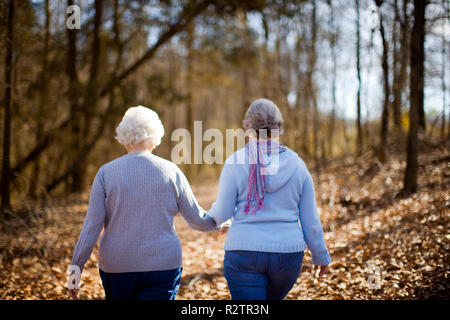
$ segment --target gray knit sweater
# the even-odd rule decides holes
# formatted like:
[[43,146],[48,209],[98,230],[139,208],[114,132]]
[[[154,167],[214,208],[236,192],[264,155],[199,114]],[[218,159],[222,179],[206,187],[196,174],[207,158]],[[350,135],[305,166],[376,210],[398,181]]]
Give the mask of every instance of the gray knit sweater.
[[82,270],[91,253],[100,233],[104,228],[99,247],[99,268],[110,273],[152,271],[180,268],[182,262],[181,246],[174,227],[174,218],[179,212],[192,228],[202,231],[217,229],[215,223],[198,204],[186,178],[180,169],[173,163],[152,154],[148,151],[127,154],[104,165],[98,170],[91,189],[88,209],[82,230],[72,258],[72,265],[77,265]]

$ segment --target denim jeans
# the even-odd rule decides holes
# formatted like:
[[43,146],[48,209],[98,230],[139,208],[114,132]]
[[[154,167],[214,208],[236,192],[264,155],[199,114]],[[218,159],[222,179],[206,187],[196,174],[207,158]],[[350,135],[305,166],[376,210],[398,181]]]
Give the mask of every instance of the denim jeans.
[[234,250],[225,252],[224,265],[224,273],[233,300],[283,300],[295,283],[300,273],[304,254],[303,252],[289,253],[274,253],[253,251]]
[[106,300],[174,300],[178,292],[180,284],[182,269],[181,267],[177,269],[157,271],[139,272],[113,273],[107,273],[101,270],[99,270],[105,292],[105,296]]

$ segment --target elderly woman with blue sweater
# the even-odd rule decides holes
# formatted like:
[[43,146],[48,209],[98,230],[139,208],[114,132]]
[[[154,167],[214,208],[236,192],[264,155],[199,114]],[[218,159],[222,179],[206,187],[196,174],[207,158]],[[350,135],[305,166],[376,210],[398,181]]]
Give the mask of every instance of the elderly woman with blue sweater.
[[233,299],[274,300],[283,299],[293,287],[300,273],[305,249],[308,247],[312,255],[312,263],[321,269],[319,275],[323,275],[331,261],[324,239],[322,227],[315,200],[313,180],[303,160],[293,151],[271,138],[271,133],[280,131],[283,121],[279,109],[272,101],[265,99],[258,99],[249,106],[244,122],[244,127],[256,133],[246,146],[233,154],[226,160],[221,173],[217,199],[208,213],[219,226],[232,217],[232,223],[227,235],[225,244],[224,273]]
[[174,163],[152,154],[152,150],[160,144],[164,131],[162,123],[155,112],[143,106],[129,108],[116,130],[118,141],[128,150],[126,154],[100,167],[95,177],[90,194],[89,204],[83,227],[74,251],[70,269],[73,273],[69,279],[69,291],[72,298],[78,298],[79,283],[81,272],[93,249],[103,228],[98,251],[98,260],[101,277],[107,300],[171,300],[175,299],[180,283],[182,268],[182,255],[180,243],[174,228],[174,218],[179,212],[192,228],[202,231],[217,229],[213,219],[205,215],[205,211],[199,206],[184,174]]

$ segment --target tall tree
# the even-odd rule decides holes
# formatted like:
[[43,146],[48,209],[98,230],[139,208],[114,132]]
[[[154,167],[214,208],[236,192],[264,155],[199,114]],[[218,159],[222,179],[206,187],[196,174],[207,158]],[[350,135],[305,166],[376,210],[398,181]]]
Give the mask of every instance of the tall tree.
[[[77,70],[77,46],[78,30],[74,29],[66,28],[67,36],[66,71],[69,85],[67,95],[70,107],[71,123],[71,132],[69,138],[70,152],[74,158],[75,154],[82,148],[81,143],[82,139],[81,134],[81,111],[79,105],[79,90],[80,92]],[[75,185],[79,179],[73,174],[71,184],[71,191],[75,191],[77,189]],[[74,5],[74,0],[67,0],[67,7]]]
[[[98,75],[100,63],[101,40],[100,35],[102,24],[104,6],[104,0],[96,0],[94,3],[95,12],[93,30],[92,34],[91,53],[89,77],[86,87],[82,104],[78,106],[79,110],[81,123],[78,124],[81,128],[76,143],[79,147],[76,151],[77,153],[84,148],[91,131],[94,108],[91,106],[95,105],[95,97],[97,96],[98,86]],[[83,186],[84,178],[86,171],[86,161],[79,161],[74,164],[74,171],[71,178],[70,192],[80,192]]]
[[[302,65],[301,61],[305,48],[306,40],[305,42],[304,32],[299,26],[297,29],[297,39],[295,49],[295,63],[296,85],[296,90],[295,94],[296,96],[293,114],[292,121],[294,125],[291,127],[295,128],[293,132],[291,132],[293,141],[292,144],[295,150],[307,151],[307,142],[306,136],[308,125],[308,121],[302,121],[303,125],[299,127],[297,124],[301,122],[301,116],[304,115],[304,119],[306,120],[307,103],[304,103],[305,91],[305,80],[306,76],[301,67]],[[302,139],[297,139],[298,136],[302,136]]]
[[[394,23],[393,42],[394,46],[393,51],[394,56],[393,63],[393,77],[392,90],[393,98],[392,103],[393,121],[394,127],[397,131],[401,131],[401,116],[402,98],[407,78],[407,69],[409,53],[408,42],[409,44],[409,34],[410,30],[409,25],[409,18],[407,8],[409,1],[407,0],[403,0],[401,12],[398,4],[398,0],[395,0],[394,5],[395,19]],[[398,47],[397,42],[401,42]]]
[[269,33],[270,33],[268,21],[268,16],[266,12],[262,12],[262,22],[264,33],[264,37],[263,58],[265,67],[262,74],[263,82],[262,86],[262,90],[263,96],[268,98],[272,98],[271,89],[269,78],[272,72],[271,67],[272,66],[269,51]]
[[[42,114],[45,106],[48,102],[48,97],[49,79],[48,75],[49,53],[50,27],[51,14],[50,9],[50,5],[49,0],[45,0],[44,4],[45,14],[45,18],[44,41],[42,55],[42,68],[40,78],[40,84],[41,84],[39,100],[37,110],[36,120],[37,124],[36,129],[36,135],[35,139],[37,144],[39,144],[42,138],[43,130],[42,131],[43,123],[43,116]],[[37,195],[37,186],[39,183],[39,179],[41,167],[41,160],[39,155],[35,160],[34,164],[32,176],[30,182],[30,189],[29,191],[31,196],[36,197]]]
[[1,183],[2,209],[7,209],[11,206],[10,197],[10,192],[11,170],[10,163],[11,141],[11,126],[12,88],[12,72],[13,60],[14,38],[14,22],[15,0],[9,0],[7,24],[6,43],[5,68],[5,88],[4,101],[5,105],[4,118],[3,147],[3,157],[2,168]]
[[[447,111],[445,106],[449,107],[448,108],[447,129],[447,140],[450,140],[450,104],[447,105],[446,99],[445,96],[447,92],[447,89],[445,84],[445,80],[446,79],[442,78],[443,100],[443,105],[444,103],[443,109],[444,115],[446,111]],[[450,1],[447,0],[442,2],[443,8],[447,21],[450,21]],[[445,56],[442,57],[443,60],[443,64],[447,64],[444,62],[448,61],[447,57],[449,56],[445,55],[446,49],[444,48],[444,44],[443,42],[443,47],[442,52]],[[446,37],[444,33],[443,36],[442,41],[446,43]],[[450,48],[448,48],[447,54],[450,53]],[[442,67],[448,71],[449,68],[445,68],[445,65]],[[441,132],[444,134],[445,128]],[[450,78],[450,73],[446,73],[449,75],[449,80]],[[443,32],[445,27],[443,25]],[[445,123],[443,123],[443,126],[445,126]],[[444,135],[441,137],[444,138]]]
[[389,71],[388,58],[389,50],[387,41],[386,36],[385,24],[384,18],[381,7],[384,1],[385,0],[375,0],[378,9],[379,19],[379,27],[383,50],[382,57],[383,83],[383,90],[384,94],[383,103],[383,108],[381,121],[380,138],[378,151],[377,156],[381,162],[385,162],[387,156],[386,152],[388,133],[389,111],[390,88],[389,83]]
[[[318,122],[319,120],[319,115],[317,103],[317,99],[316,86],[314,80],[314,75],[316,67],[317,55],[316,49],[317,35],[317,8],[316,1],[313,1],[313,5],[311,13],[311,23],[310,28],[311,36],[308,51],[308,63],[306,77],[306,92],[308,109],[313,111],[312,127],[313,141],[314,148],[313,155],[315,163],[316,171],[318,173],[320,169],[319,149],[320,150],[318,134],[319,134]],[[305,138],[308,142],[307,135],[306,133]]]
[[337,31],[334,20],[334,8],[331,0],[327,0],[327,3],[330,8],[329,23],[329,30],[330,34],[329,39],[333,64],[332,69],[332,84],[331,88],[332,100],[332,109],[331,113],[329,126],[328,145],[328,153],[331,158],[333,154],[333,141],[334,133],[336,118],[336,107],[337,102],[336,95],[337,66],[336,44],[338,31]]
[[191,148],[187,151],[191,153],[189,156],[191,160],[191,164],[187,166],[187,176],[190,178],[197,175],[198,170],[198,166],[195,164],[194,159],[195,155],[192,154],[192,139],[194,136],[194,93],[194,86],[193,82],[194,76],[194,62],[195,58],[194,49],[195,29],[195,25],[192,21],[186,28],[186,49],[187,53],[186,60],[186,127],[191,134]]
[[441,77],[442,99],[442,109],[441,130],[441,138],[444,139],[445,137],[445,133],[447,105],[446,97],[447,93],[446,83],[445,79],[446,73],[446,60],[447,56],[446,51],[446,42],[445,33],[443,29],[442,33],[442,37],[441,42],[442,40],[441,57],[442,61],[441,62]]
[[361,121],[361,78],[360,55],[361,42],[360,31],[360,0],[355,0],[356,12],[356,63],[358,84],[357,95],[357,116],[356,120],[357,134],[357,154],[359,157],[362,153],[363,141],[363,135]]
[[414,22],[411,37],[410,50],[410,98],[409,121],[409,129],[407,145],[407,161],[404,182],[403,192],[408,193],[416,192],[417,186],[418,158],[418,140],[419,110],[423,104],[424,76],[424,62],[425,56],[424,52],[425,32],[425,12],[427,1],[419,0],[414,0]]
[[[241,94],[241,106],[240,117],[243,118],[245,117],[245,114],[251,102],[250,101],[250,78],[249,65],[242,65],[241,70],[241,85],[242,89]],[[245,43],[251,43],[251,31],[248,24],[245,12],[241,12],[243,13],[239,15],[243,29],[242,32],[243,32],[242,36],[244,39]],[[247,52],[243,52],[245,59],[249,56]]]

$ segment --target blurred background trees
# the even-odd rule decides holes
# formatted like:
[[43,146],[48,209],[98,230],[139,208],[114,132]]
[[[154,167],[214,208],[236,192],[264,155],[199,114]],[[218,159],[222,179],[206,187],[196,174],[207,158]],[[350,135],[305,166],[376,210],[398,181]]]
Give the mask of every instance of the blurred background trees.
[[[203,128],[239,128],[248,105],[256,98],[265,97],[276,102],[284,115],[286,132],[281,140],[301,155],[316,172],[336,159],[351,154],[357,157],[367,153],[383,162],[392,150],[404,153],[407,163],[405,190],[412,193],[416,188],[417,150],[423,140],[440,145],[450,137],[449,82],[449,0],[428,2],[408,0],[344,1],[315,0],[311,1],[279,0],[232,1],[220,0],[130,0],[5,0],[0,3],[0,105],[2,155],[1,193],[3,209],[28,197],[40,198],[83,191],[88,187],[98,167],[123,153],[123,149],[114,139],[116,127],[126,109],[139,103],[158,111],[167,133],[155,153],[168,159],[174,142],[170,141],[171,132],[177,128],[188,128],[193,135],[193,120],[203,120]],[[181,166],[191,179],[218,175],[220,165]],[[74,4],[81,7],[81,29],[66,29],[67,7]]]

